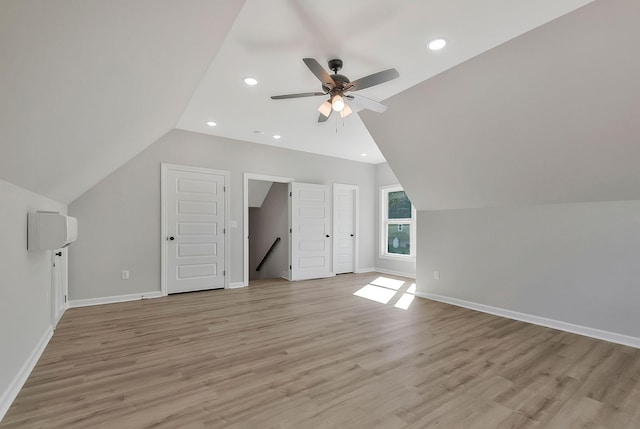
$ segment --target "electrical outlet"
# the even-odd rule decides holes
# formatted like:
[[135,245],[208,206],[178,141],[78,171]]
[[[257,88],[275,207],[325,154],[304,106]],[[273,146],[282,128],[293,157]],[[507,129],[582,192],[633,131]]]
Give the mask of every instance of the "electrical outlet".
[[121,274],[121,278],[124,280],[128,280],[130,276],[130,274],[129,270],[122,270]]
[[438,271],[434,271],[434,278],[435,280],[439,280],[440,278],[440,272]]

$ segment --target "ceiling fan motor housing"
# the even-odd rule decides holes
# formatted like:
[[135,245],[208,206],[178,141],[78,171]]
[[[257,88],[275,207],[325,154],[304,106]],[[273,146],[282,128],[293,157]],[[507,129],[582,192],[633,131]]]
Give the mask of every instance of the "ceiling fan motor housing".
[[336,92],[340,93],[344,91],[347,85],[351,82],[346,76],[339,74],[332,74],[331,77],[335,84],[335,88],[330,88],[324,85],[322,87],[325,92],[329,92],[333,93]]
[[328,65],[330,70],[331,70],[335,73],[341,69],[343,65],[343,61],[339,59],[333,59],[328,61]]
[[343,65],[343,61],[339,59],[333,59],[328,61],[329,69],[335,73],[331,77],[335,83],[335,87],[331,88],[323,84],[322,88],[324,92],[331,93],[331,95],[342,94],[350,80],[346,76],[336,73],[341,69]]

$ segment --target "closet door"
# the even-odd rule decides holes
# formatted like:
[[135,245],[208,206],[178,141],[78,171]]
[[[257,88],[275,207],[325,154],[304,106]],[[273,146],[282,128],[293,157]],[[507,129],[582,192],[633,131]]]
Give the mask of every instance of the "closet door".
[[290,260],[291,280],[298,280],[327,277],[332,276],[331,263],[330,211],[331,207],[329,187],[324,185],[297,183],[289,183],[289,195],[290,231],[291,238],[290,243]]

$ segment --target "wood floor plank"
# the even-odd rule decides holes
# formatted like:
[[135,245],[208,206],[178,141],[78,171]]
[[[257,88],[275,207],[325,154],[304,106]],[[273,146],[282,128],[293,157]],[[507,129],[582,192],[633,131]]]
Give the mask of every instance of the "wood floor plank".
[[[0,429],[17,428],[325,428],[552,428],[591,427],[605,429],[640,428],[640,350],[422,299],[415,299],[407,310],[393,307],[414,281],[386,275],[371,273],[292,283],[281,280],[254,281],[249,288],[191,293],[150,300],[71,309],[65,313],[49,345],[0,425]],[[353,294],[380,276],[406,281],[386,305]]]

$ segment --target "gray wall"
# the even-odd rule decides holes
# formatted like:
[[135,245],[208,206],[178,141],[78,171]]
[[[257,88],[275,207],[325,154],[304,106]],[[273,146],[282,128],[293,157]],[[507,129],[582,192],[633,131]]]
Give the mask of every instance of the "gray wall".
[[[640,279],[640,201],[584,203],[502,208],[494,208],[419,212],[417,290],[421,292],[431,293],[621,334],[640,337]],[[440,270],[440,280],[434,280],[433,270]]]
[[[71,300],[114,296],[160,291],[160,166],[161,162],[226,170],[230,170],[230,220],[238,220],[238,228],[230,229],[230,283],[238,283],[243,281],[242,198],[242,173],[247,172],[295,178],[299,182],[316,183],[330,185],[334,182],[360,185],[360,244],[359,267],[374,267],[375,231],[375,217],[370,214],[376,211],[375,166],[368,164],[178,130],[174,129],[70,204],[68,211],[79,219],[82,229],[79,239],[70,250],[69,263],[69,286]],[[130,280],[120,280],[120,274],[123,269],[130,269]]]
[[[256,279],[287,277],[288,273],[288,243],[289,239],[288,214],[288,183],[273,183],[263,202],[261,207],[249,208],[249,275],[251,280]],[[274,241],[277,236],[282,238],[259,272],[257,272],[256,268]]]
[[[388,185],[401,185],[391,168],[387,163],[383,163],[376,165],[376,229],[375,268],[381,270],[385,270],[410,276],[415,276],[416,270],[416,261],[399,261],[394,259],[380,258],[380,215],[380,187]],[[416,227],[418,226],[416,221]]]
[[605,201],[640,200],[640,122],[637,117],[640,110],[640,55],[632,55],[640,39],[640,2],[627,0],[596,1],[522,35],[385,100],[388,110],[383,114],[363,110],[359,115],[416,206],[420,210],[439,210]]
[[39,343],[51,329],[51,276],[52,272],[50,251],[27,252],[27,213],[40,210],[66,213],[66,206],[4,181],[0,180],[0,232],[2,239],[0,250],[0,272],[2,272],[0,290],[0,419],[6,394],[14,379]]

